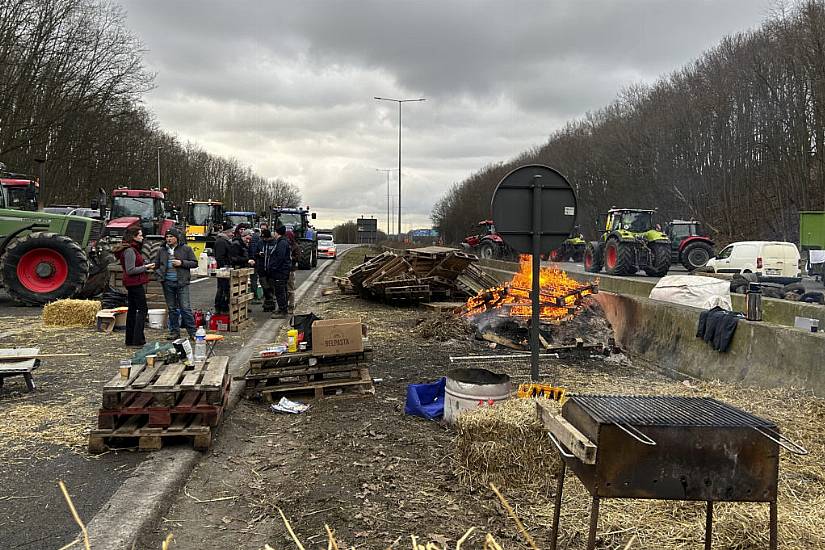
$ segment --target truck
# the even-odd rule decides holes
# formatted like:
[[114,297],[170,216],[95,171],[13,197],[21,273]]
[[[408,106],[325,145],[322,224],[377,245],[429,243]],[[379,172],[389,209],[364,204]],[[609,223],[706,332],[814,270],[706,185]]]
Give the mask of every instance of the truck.
[[217,233],[217,226],[224,223],[224,215],[223,204],[218,201],[209,200],[203,201],[191,199],[186,202],[186,220],[185,233],[188,245],[193,249],[196,258],[208,248],[213,250]]
[[154,261],[157,251],[163,243],[165,233],[176,225],[177,220],[172,217],[167,210],[164,192],[159,189],[133,189],[126,187],[118,187],[112,191],[112,203],[107,220],[105,232],[106,243],[110,246],[121,241],[126,228],[138,223],[143,230],[144,238],[142,253],[146,261]]
[[317,266],[318,254],[318,243],[317,232],[310,223],[310,219],[316,219],[316,213],[310,213],[309,208],[275,206],[271,208],[269,221],[272,230],[282,225],[293,232],[301,250],[301,254],[298,264],[299,269],[310,269]]
[[5,165],[0,162],[0,190],[2,193],[2,200],[6,208],[29,211],[38,211],[38,202],[39,180],[35,177],[24,174],[9,171]]

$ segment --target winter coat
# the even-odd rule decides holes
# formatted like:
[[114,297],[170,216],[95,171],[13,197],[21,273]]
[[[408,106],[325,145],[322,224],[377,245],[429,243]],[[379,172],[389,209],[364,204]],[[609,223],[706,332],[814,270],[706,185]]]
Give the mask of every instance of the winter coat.
[[125,243],[115,250],[114,254],[120,262],[123,272],[123,283],[124,287],[133,287],[148,284],[149,278],[140,250],[143,244],[136,241],[131,243]]
[[289,245],[286,239],[282,237],[276,240],[263,240],[261,249],[256,260],[256,269],[259,275],[277,280],[287,280],[291,269],[291,261]]
[[[174,259],[181,260],[181,265],[176,267],[177,279],[178,284],[183,285],[189,284],[191,279],[191,269],[196,268],[198,264],[192,248],[185,244],[178,244],[174,250]],[[167,263],[169,259],[168,247],[164,244],[158,251],[156,261],[156,276],[159,281],[164,282],[167,269]]]
[[230,241],[229,250],[229,254],[230,266],[234,268],[242,268],[249,267],[248,263],[249,257],[247,246],[243,241],[241,237],[235,237]]
[[230,248],[231,244],[228,237],[223,233],[219,233],[216,237],[214,252],[216,262],[218,268],[231,267]]

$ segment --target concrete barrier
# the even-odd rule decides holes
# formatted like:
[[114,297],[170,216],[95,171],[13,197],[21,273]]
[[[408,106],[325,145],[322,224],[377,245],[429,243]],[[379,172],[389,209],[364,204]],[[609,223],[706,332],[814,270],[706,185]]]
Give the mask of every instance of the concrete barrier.
[[825,396],[825,334],[807,332],[770,323],[740,320],[728,352],[721,354],[695,335],[701,309],[667,303],[639,297],[602,292],[595,297],[603,307],[608,320],[612,324],[617,342],[631,353],[659,366],[706,380],[718,379],[722,381],[767,388],[779,386],[804,388],[820,396]]

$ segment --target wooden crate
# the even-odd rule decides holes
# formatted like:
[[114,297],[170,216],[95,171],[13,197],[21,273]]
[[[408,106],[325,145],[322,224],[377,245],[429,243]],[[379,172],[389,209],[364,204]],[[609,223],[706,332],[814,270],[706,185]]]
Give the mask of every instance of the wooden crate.
[[[149,274],[149,282],[146,286],[146,296],[147,304],[150,309],[159,308],[165,308],[166,304],[162,285],[160,281],[156,280],[152,274]],[[111,264],[108,266],[109,276],[109,286],[117,291],[125,293],[127,289],[123,286],[122,279],[122,267],[118,264]]]

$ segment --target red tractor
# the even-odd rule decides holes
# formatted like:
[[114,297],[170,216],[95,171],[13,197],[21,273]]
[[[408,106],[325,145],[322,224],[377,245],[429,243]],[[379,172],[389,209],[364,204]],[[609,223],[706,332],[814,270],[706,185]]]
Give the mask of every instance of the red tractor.
[[483,233],[466,237],[462,242],[462,247],[469,252],[473,253],[483,259],[507,259],[515,256],[515,254],[496,231],[493,220],[482,220],[478,225],[483,228]]
[[671,264],[681,263],[689,272],[705,265],[709,259],[714,256],[714,243],[710,238],[701,235],[699,222],[692,220],[674,220],[666,225],[665,232],[671,243]]
[[153,261],[157,251],[164,242],[164,235],[168,230],[176,225],[176,220],[168,217],[165,202],[165,195],[160,189],[141,190],[122,187],[112,190],[112,203],[106,226],[106,236],[110,245],[120,241],[126,229],[135,224],[140,224],[144,235],[143,255],[149,261]]

